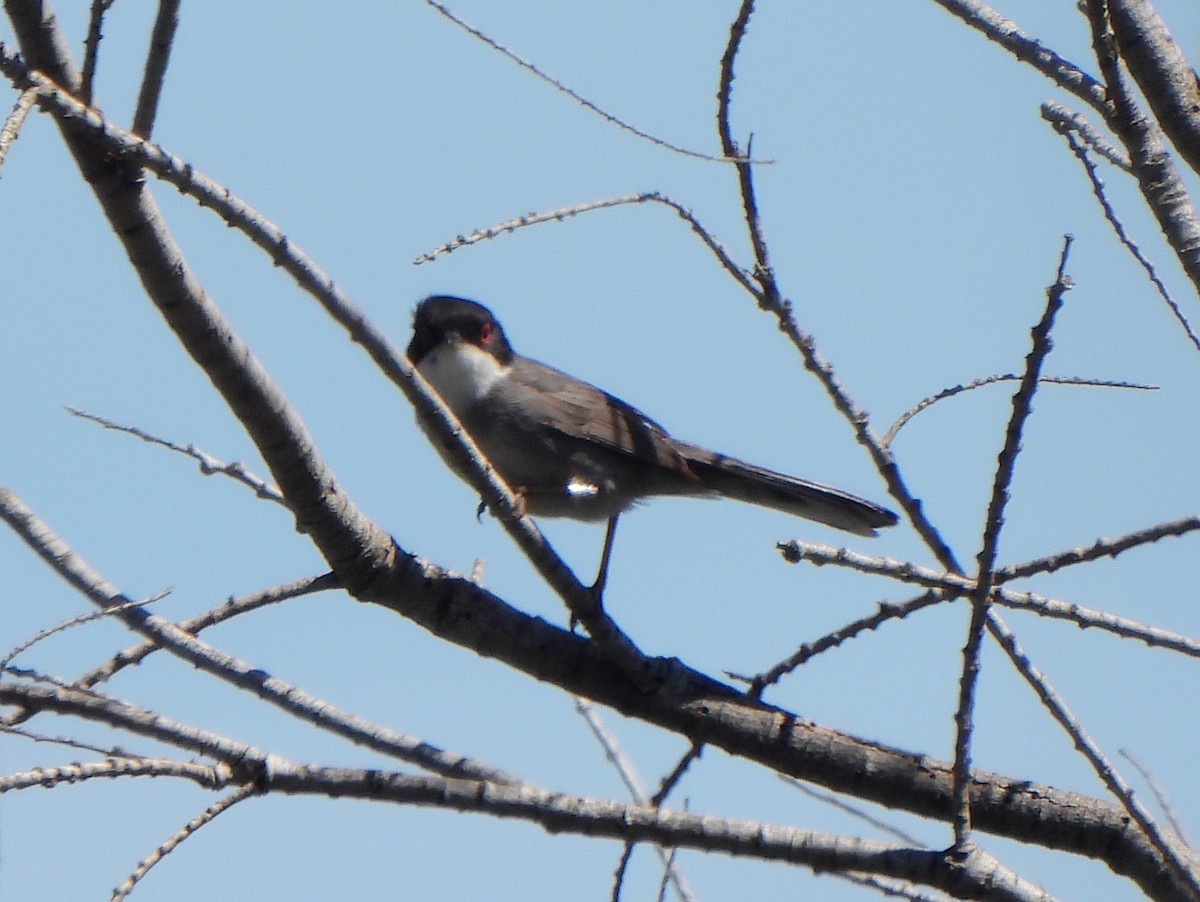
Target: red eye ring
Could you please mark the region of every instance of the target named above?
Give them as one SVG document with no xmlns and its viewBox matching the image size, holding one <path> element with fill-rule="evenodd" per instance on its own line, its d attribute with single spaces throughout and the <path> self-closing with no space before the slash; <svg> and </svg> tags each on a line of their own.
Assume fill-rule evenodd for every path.
<svg viewBox="0 0 1200 902">
<path fill-rule="evenodd" d="M 491 322 L 484 322 L 481 326 L 479 332 L 479 340 L 481 345 L 487 345 L 491 343 L 495 334 L 495 325 Z"/>
</svg>

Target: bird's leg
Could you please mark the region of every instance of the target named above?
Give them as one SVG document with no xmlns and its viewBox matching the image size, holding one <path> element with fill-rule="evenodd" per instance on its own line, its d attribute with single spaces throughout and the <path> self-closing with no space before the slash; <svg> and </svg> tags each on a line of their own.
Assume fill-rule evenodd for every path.
<svg viewBox="0 0 1200 902">
<path fill-rule="evenodd" d="M 608 520 L 599 568 L 594 582 L 591 587 L 591 591 L 598 605 L 602 603 L 602 597 L 607 580 L 610 559 L 615 537 L 615 532 L 619 514 L 613 516 Z"/>
<path fill-rule="evenodd" d="M 607 580 L 609 563 L 614 542 L 615 532 L 618 515 L 614 515 L 607 522 L 605 537 L 599 568 L 595 580 L 589 590 L 592 595 L 598 609 L 602 608 L 603 594 Z M 573 634 L 578 621 L 573 613 L 570 618 L 569 629 Z"/>
</svg>

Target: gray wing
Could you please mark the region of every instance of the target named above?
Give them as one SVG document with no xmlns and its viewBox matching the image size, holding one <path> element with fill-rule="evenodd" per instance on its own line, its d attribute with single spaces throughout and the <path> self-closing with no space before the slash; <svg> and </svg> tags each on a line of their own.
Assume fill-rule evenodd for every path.
<svg viewBox="0 0 1200 902">
<path fill-rule="evenodd" d="M 596 387 L 546 365 L 526 358 L 519 358 L 513 363 L 516 370 L 510 386 L 519 395 L 514 398 L 524 416 L 555 429 L 570 438 L 581 439 L 658 465 L 666 470 L 678 473 L 689 480 L 695 479 L 686 460 L 664 428 L 639 410 Z"/>
</svg>

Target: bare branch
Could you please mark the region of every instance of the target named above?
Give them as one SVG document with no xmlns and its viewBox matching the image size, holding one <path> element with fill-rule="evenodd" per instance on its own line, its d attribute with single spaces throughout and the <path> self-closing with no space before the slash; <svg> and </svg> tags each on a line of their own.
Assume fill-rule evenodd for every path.
<svg viewBox="0 0 1200 902">
<path fill-rule="evenodd" d="M 261 607 L 318 592 L 341 588 L 332 572 L 267 588 L 238 598 L 229 598 L 225 603 L 176 624 L 183 632 L 196 635 L 207 628 Z M 105 681 L 127 666 L 138 664 L 149 655 L 163 649 L 155 640 L 150 639 L 119 652 L 107 661 L 84 674 L 71 684 L 78 688 L 89 688 Z M 0 718 L 0 724 L 7 719 Z"/>
<path fill-rule="evenodd" d="M 26 88 L 19 96 L 13 108 L 0 129 L 0 167 L 2 167 L 8 151 L 19 135 L 22 126 L 37 97 L 37 91 L 32 88 Z"/>
<path fill-rule="evenodd" d="M 1049 902 L 1053 897 L 1003 868 L 989 856 L 977 855 L 960 865 L 947 863 L 941 853 L 846 838 L 788 827 L 594 800 L 524 786 L 508 787 L 429 777 L 419 777 L 317 768 L 275 767 L 260 785 L 267 791 L 319 793 L 343 797 L 386 800 L 529 820 L 555 832 L 565 831 L 673 846 L 726 852 L 731 855 L 792 862 L 823 871 L 851 871 L 881 874 L 955 891 L 955 895 L 985 894 L 987 899 Z"/>
<path fill-rule="evenodd" d="M 615 737 L 610 733 L 592 704 L 587 700 L 577 696 L 574 701 L 576 709 L 593 734 L 609 762 L 613 767 L 635 803 L 640 806 L 659 805 L 659 801 L 651 802 L 635 766 L 621 748 Z M 666 880 L 673 884 L 681 900 L 693 900 L 694 896 L 681 871 L 676 867 L 668 850 L 656 845 L 655 850 L 664 867 Z M 614 888 L 614 896 L 618 895 L 624 869 L 623 865 L 618 870 Z M 632 848 L 630 843 L 622 857 L 622 864 L 627 862 Z"/>
<path fill-rule="evenodd" d="M 899 430 L 918 414 L 937 402 L 971 390 L 1002 382 L 1016 381 L 1021 377 L 1011 374 L 995 374 L 946 388 L 931 396 L 924 398 L 898 418 L 880 440 L 884 447 L 890 446 Z M 1157 390 L 1158 386 L 1132 382 L 1072 377 L 1038 376 L 1038 384 L 1052 384 L 1145 390 L 1149 391 Z"/>
<path fill-rule="evenodd" d="M 68 405 L 64 408 L 74 416 L 94 422 L 107 429 L 122 432 L 196 460 L 201 473 L 207 476 L 217 474 L 226 476 L 252 489 L 259 498 L 275 502 L 287 508 L 287 501 L 276 487 L 250 471 L 240 462 L 227 463 L 212 456 L 190 443 L 185 446 L 160 438 L 137 427 L 120 424 L 107 418 Z"/>
<path fill-rule="evenodd" d="M 983 636 L 989 613 L 999 538 L 1009 497 L 1009 489 L 1025 425 L 1032 410 L 1032 403 L 1043 363 L 1052 346 L 1051 335 L 1056 314 L 1062 306 L 1064 295 L 1072 286 L 1066 274 L 1066 266 L 1072 240 L 1068 235 L 1064 240 L 1055 280 L 1047 290 L 1047 301 L 1042 317 L 1031 333 L 1031 347 L 1020 383 L 1012 399 L 1012 413 L 1007 425 L 1004 443 L 999 455 L 977 563 L 976 589 L 970 595 L 972 610 L 967 639 L 962 652 L 963 663 L 955 721 L 956 729 L 954 764 L 954 845 L 957 855 L 966 854 L 972 845 L 969 782 L 975 700 Z"/>
<path fill-rule="evenodd" d="M 34 787 L 52 788 L 98 778 L 109 779 L 131 776 L 163 776 L 189 779 L 206 789 L 218 789 L 230 784 L 233 777 L 232 768 L 223 764 L 211 765 L 174 759 L 110 756 L 105 760 L 71 764 L 63 766 L 42 768 L 0 777 L 0 793 Z"/>
<path fill-rule="evenodd" d="M 692 228 L 726 270 L 747 290 L 754 292 L 753 274 L 738 265 L 721 242 L 701 223 L 691 210 L 674 200 L 658 192 L 645 192 L 637 194 L 598 200 L 548 211 L 535 212 L 460 236 L 416 258 L 414 266 L 430 262 L 440 255 L 528 226 L 560 221 L 579 214 L 626 204 L 657 203 L 669 207 Z"/>
<path fill-rule="evenodd" d="M 1195 71 L 1151 4 L 1143 0 L 1107 0 L 1109 21 L 1117 39 L 1117 49 L 1161 126 L 1179 153 L 1194 171 L 1200 172 L 1200 88 Z"/>
<path fill-rule="evenodd" d="M 738 281 L 748 285 L 752 275 L 734 264 L 727 250 L 699 221 L 688 208 L 657 191 L 653 191 L 596 200 L 546 211 L 534 212 L 459 236 L 419 256 L 413 262 L 415 266 L 433 261 L 438 256 L 451 253 L 456 250 L 524 227 L 551 222 L 559 222 L 580 214 L 623 205 L 646 203 L 660 203 L 676 211 L 679 216 L 687 222 Z"/>
<path fill-rule="evenodd" d="M 1055 123 L 1055 127 L 1067 142 L 1070 148 L 1082 165 L 1105 216 L 1119 240 L 1142 267 L 1193 345 L 1200 351 L 1200 337 L 1159 276 L 1153 264 L 1131 238 L 1108 199 L 1105 189 L 1094 164 L 1088 155 L 1086 147 L 1072 130 Z"/>
<path fill-rule="evenodd" d="M 802 781 L 783 775 L 777 775 L 785 784 L 810 797 L 850 815 L 890 835 L 901 843 L 916 848 L 922 848 L 926 845 L 910 834 L 879 818 L 875 817 L 859 806 L 848 804 L 834 795 L 808 785 Z"/>
<path fill-rule="evenodd" d="M 1000 568 L 995 571 L 995 579 L 998 584 L 1044 572 L 1050 573 L 1067 566 L 1074 565 L 1106 557 L 1115 557 L 1122 552 L 1169 537 L 1179 537 L 1200 528 L 1200 517 L 1190 516 L 1167 522 L 1111 539 L 1099 538 L 1088 548 L 1079 547 L 1050 556 L 1023 563 Z"/>
<path fill-rule="evenodd" d="M 1104 86 L 1094 78 L 1025 32 L 1013 21 L 1003 16 L 990 6 L 977 0 L 934 0 L 947 11 L 1009 52 L 1019 60 L 1035 68 L 1058 86 L 1078 97 L 1096 109 L 1103 110 L 1107 102 Z"/>
<path fill-rule="evenodd" d="M 935 886 L 987 886 L 992 898 L 1022 900 L 1049 898 L 985 858 L 948 867 L 941 854 L 795 829 L 586 799 L 548 791 L 524 782 L 515 785 L 382 773 L 372 770 L 335 769 L 298 765 L 214 734 L 181 725 L 131 704 L 76 690 L 49 689 L 0 683 L 0 703 L 44 708 L 94 719 L 206 754 L 231 764 L 238 783 L 253 781 L 260 792 L 301 793 L 399 802 L 526 819 L 554 830 L 726 852 L 730 854 L 787 861 L 824 870 L 852 870 L 910 879 Z"/>
<path fill-rule="evenodd" d="M 703 742 L 693 742 L 669 774 L 664 777 L 660 783 L 659 789 L 651 799 L 651 803 L 657 806 L 661 806 L 670 794 L 678 785 L 683 777 L 695 762 L 699 760 L 703 752 L 704 746 Z"/>
<path fill-rule="evenodd" d="M 1088 120 L 1085 116 L 1057 103 L 1047 101 L 1040 106 L 1041 116 L 1057 130 L 1074 132 L 1086 145 L 1118 168 L 1127 173 L 1132 174 L 1132 164 L 1127 154 L 1108 141 Z"/>
<path fill-rule="evenodd" d="M 6 723 L 8 716 L 0 719 L 0 730 L 6 734 L 27 739 L 35 743 L 43 743 L 62 746 L 68 748 L 82 750 L 111 758 L 128 758 L 128 753 L 118 748 L 110 747 L 104 747 L 67 736 L 55 736 L 32 731 Z M 26 673 L 17 668 L 9 668 L 7 672 L 16 676 L 25 677 Z M 4 791 L 2 779 L 0 781 L 0 792 Z M 66 685 L 64 682 L 57 685 Z"/>
<path fill-rule="evenodd" d="M 1126 749 L 1120 749 L 1119 754 L 1127 760 L 1138 772 L 1148 785 L 1164 815 L 1170 827 L 1178 836 L 1181 842 L 1194 850 L 1191 841 L 1181 820 L 1178 816 L 1168 794 L 1152 772 L 1141 763 L 1138 758 Z"/>
<path fill-rule="evenodd" d="M 770 264 L 755 197 L 752 166 L 740 161 L 736 166 L 743 205 L 744 219 L 755 255 L 754 277 L 759 287 L 744 284 L 762 309 L 774 314 L 781 330 L 798 350 L 806 368 L 817 377 L 836 408 L 850 424 L 858 442 L 866 448 L 893 497 L 898 501 L 916 530 L 946 569 L 960 571 L 955 556 L 938 531 L 924 514 L 920 501 L 910 492 L 889 449 L 880 442 L 871 429 L 867 413 L 861 409 L 837 379 L 832 367 L 819 352 L 812 336 L 800 329 L 794 317 L 791 302 L 782 296 Z M 744 0 L 730 29 L 729 40 L 721 62 L 718 96 L 717 126 L 727 156 L 737 149 L 731 133 L 730 110 L 734 62 L 753 10 L 753 0 Z"/>
<path fill-rule="evenodd" d="M 255 794 L 257 790 L 255 783 L 247 783 L 211 805 L 202 813 L 187 823 L 184 827 L 161 843 L 147 858 L 139 862 L 133 871 L 114 891 L 109 902 L 121 902 L 128 897 L 138 882 L 157 864 L 180 844 L 198 830 L 234 805 Z"/>
<path fill-rule="evenodd" d="M 744 219 L 755 258 L 755 276 L 761 287 L 760 305 L 769 310 L 777 303 L 779 295 L 761 226 L 754 186 L 752 163 L 748 160 L 749 150 L 744 156 L 732 136 L 730 121 L 732 88 L 734 77 L 734 64 L 754 9 L 754 0 L 743 0 L 738 13 L 730 27 L 728 43 L 720 64 L 717 123 L 722 149 L 727 159 L 734 160 L 743 204 Z"/>
<path fill-rule="evenodd" d="M 1136 797 L 1131 787 L 1126 783 L 1045 678 L 1044 674 L 1029 659 L 1010 630 L 994 611 L 989 611 L 988 628 L 1021 674 L 1031 686 L 1054 718 L 1070 736 L 1077 750 L 1083 754 L 1106 787 L 1117 798 L 1145 835 L 1164 858 L 1168 866 L 1196 898 L 1200 898 L 1200 860 L 1193 859 L 1177 837 L 1168 835 L 1160 829 L 1149 812 Z"/>
<path fill-rule="evenodd" d="M 97 611 L 86 612 L 64 620 L 52 626 L 39 631 L 31 637 L 21 642 L 0 659 L 0 671 L 7 670 L 13 659 L 35 644 L 63 630 L 108 616 L 114 616 L 138 607 L 151 604 L 168 596 L 172 590 L 166 589 L 142 601 L 129 601 L 111 606 Z M 6 505 L 6 501 L 3 496 L 3 490 L 0 490 L 0 506 Z"/>
<path fill-rule="evenodd" d="M 1145 199 L 1185 271 L 1195 287 L 1200 291 L 1200 221 L 1188 190 L 1163 142 L 1158 126 L 1143 112 L 1127 85 L 1114 47 L 1104 0 L 1085 0 L 1093 32 L 1093 47 L 1106 83 L 1110 104 L 1107 108 L 1106 121 L 1128 150 L 1134 174 Z"/>
<path fill-rule="evenodd" d="M 244 776 L 252 776 L 275 758 L 259 750 L 222 735 L 173 720 L 136 704 L 91 690 L 81 690 L 68 687 L 47 687 L 9 682 L 0 682 L 0 704 L 13 705 L 36 711 L 50 711 L 94 721 L 210 757 L 229 765 Z"/>
<path fill-rule="evenodd" d="M 716 162 L 730 162 L 734 160 L 690 150 L 656 137 L 633 126 L 604 110 L 555 78 L 545 73 L 534 64 L 507 48 L 479 29 L 471 25 L 436 0 L 425 0 L 426 4 L 450 21 L 471 35 L 543 81 L 611 124 L 657 146 L 691 158 Z"/>
<path fill-rule="evenodd" d="M 624 753 L 614 737 L 608 730 L 590 701 L 578 696 L 574 699 L 575 710 L 583 719 L 603 752 L 606 759 L 610 763 L 633 800 L 641 806 L 648 803 L 648 795 L 634 764 Z"/>
<path fill-rule="evenodd" d="M 790 656 L 759 675 L 750 678 L 738 677 L 751 684 L 747 694 L 760 699 L 765 689 L 776 684 L 785 676 L 797 669 L 814 656 L 837 647 L 864 632 L 875 630 L 884 623 L 896 619 L 902 619 L 915 612 L 947 600 L 947 596 L 938 592 L 930 591 L 903 603 L 880 603 L 874 614 L 856 620 L 812 642 L 805 642 Z"/>
<path fill-rule="evenodd" d="M 95 76 L 98 63 L 99 45 L 103 37 L 102 28 L 104 14 L 117 0 L 92 0 L 89 18 L 88 32 L 85 41 L 85 53 L 82 71 L 80 97 L 83 103 L 90 105 L 92 101 Z"/>
<path fill-rule="evenodd" d="M 206 643 L 164 619 L 148 614 L 134 605 L 112 584 L 99 574 L 8 491 L 0 488 L 0 515 L 52 569 L 101 608 L 110 609 L 130 628 L 153 639 L 156 643 L 188 663 L 299 718 L 349 740 L 436 772 L 498 782 L 511 782 L 516 778 L 460 755 L 447 752 L 421 740 L 372 723 L 343 710 Z"/>
<path fill-rule="evenodd" d="M 1055 619 L 1067 620 L 1085 628 L 1095 628 L 1126 638 L 1138 639 L 1150 646 L 1180 652 L 1191 657 L 1200 657 L 1200 642 L 1184 635 L 1152 627 L 1124 618 L 1030 592 L 1020 592 L 1001 587 L 998 580 L 991 596 L 992 602 L 1001 606 L 1030 612 Z M 906 562 L 864 555 L 843 548 L 797 541 L 790 541 L 779 545 L 786 560 L 791 563 L 806 561 L 818 566 L 828 564 L 845 567 L 939 590 L 950 600 L 978 591 L 975 581 L 958 573 L 937 571 Z"/>
<path fill-rule="evenodd" d="M 152 35 L 131 131 L 137 136 L 148 139 L 153 128 L 175 33 L 177 28 L 180 0 L 159 0 L 159 9 Z"/>
</svg>

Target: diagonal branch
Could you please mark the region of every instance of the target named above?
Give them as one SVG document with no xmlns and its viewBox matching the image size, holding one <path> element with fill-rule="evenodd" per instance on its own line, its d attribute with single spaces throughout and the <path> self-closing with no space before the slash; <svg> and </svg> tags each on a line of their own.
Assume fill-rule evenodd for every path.
<svg viewBox="0 0 1200 902">
<path fill-rule="evenodd" d="M 970 768 L 975 702 L 983 637 L 988 620 L 996 556 L 1012 479 L 1025 425 L 1032 410 L 1032 403 L 1044 361 L 1052 346 L 1051 335 L 1055 318 L 1071 285 L 1065 271 L 1072 240 L 1068 235 L 1064 240 L 1055 280 L 1047 290 L 1047 301 L 1042 317 L 1031 333 L 1031 349 L 1026 358 L 1026 366 L 1012 401 L 1012 413 L 1007 425 L 1004 443 L 999 455 L 977 560 L 976 589 L 971 593 L 972 611 L 966 643 L 962 651 L 963 664 L 955 722 L 956 727 L 954 781 L 955 808 L 954 825 L 954 845 L 956 853 L 963 854 L 971 847 Z"/>
<path fill-rule="evenodd" d="M 1180 839 L 1160 828 L 1148 811 L 1099 748 L 1042 673 L 1030 660 L 1002 619 L 990 611 L 987 626 L 1020 673 L 1037 693 L 1043 704 L 1072 740 L 1076 748 L 1086 759 L 1102 782 L 1119 801 L 1143 833 L 1162 855 L 1168 866 L 1179 879 L 1181 886 L 1194 899 L 1200 899 L 1200 860 Z"/>
<path fill-rule="evenodd" d="M 837 378 L 830 363 L 821 355 L 812 336 L 802 330 L 794 319 L 791 302 L 782 295 L 770 264 L 765 237 L 762 232 L 754 186 L 752 165 L 748 160 L 735 163 L 742 198 L 744 219 L 755 255 L 754 276 L 760 287 L 746 286 L 761 308 L 775 315 L 780 329 L 798 350 L 806 368 L 817 377 L 836 408 L 850 424 L 858 442 L 866 448 L 893 497 L 899 502 L 916 530 L 947 570 L 959 570 L 954 554 L 924 513 L 920 502 L 909 490 L 890 451 L 873 433 L 867 413 L 859 407 Z M 754 0 L 744 0 L 730 29 L 728 43 L 720 65 L 717 125 L 726 154 L 737 150 L 730 126 L 731 101 L 735 59 L 744 37 L 754 6 Z"/>
<path fill-rule="evenodd" d="M 1108 0 L 1108 17 L 1117 41 L 1117 49 L 1161 126 L 1179 153 L 1195 172 L 1200 172 L 1200 90 L 1196 73 L 1153 6 L 1145 0 Z"/>
<path fill-rule="evenodd" d="M 498 782 L 512 782 L 516 778 L 457 754 L 446 752 L 421 740 L 372 723 L 310 695 L 306 691 L 214 647 L 163 618 L 146 613 L 92 567 L 10 492 L 0 487 L 0 515 L 48 566 L 102 610 L 109 610 L 127 626 L 198 669 L 242 689 L 300 719 L 356 743 L 436 772 Z"/>
<path fill-rule="evenodd" d="M 1110 102 L 1105 120 L 1128 150 L 1133 171 L 1141 191 L 1167 240 L 1194 286 L 1200 291 L 1200 219 L 1187 187 L 1164 144 L 1157 124 L 1144 113 L 1126 82 L 1109 25 L 1104 0 L 1085 0 L 1093 35 L 1093 47 L 1106 83 Z"/>
<path fill-rule="evenodd" d="M 1106 218 L 1120 242 L 1143 269 L 1193 345 L 1200 351 L 1200 338 L 1189 320 L 1160 277 L 1154 265 L 1131 237 L 1110 201 L 1103 183 L 1082 139 L 1076 136 L 1075 131 L 1051 120 L 1083 167 L 1092 186 L 1093 192 Z"/>
<path fill-rule="evenodd" d="M 715 162 L 730 162 L 726 158 L 698 152 L 671 143 L 641 130 L 606 111 L 557 79 L 545 73 L 533 63 L 506 47 L 481 30 L 470 24 L 436 0 L 425 0 L 425 3 L 455 25 L 541 80 L 567 96 L 586 109 L 596 114 L 608 123 L 662 148 L 691 158 Z"/>
<path fill-rule="evenodd" d="M 110 902 L 123 902 L 149 871 L 182 843 L 202 827 L 212 822 L 215 818 L 234 805 L 250 797 L 259 791 L 256 783 L 245 783 L 210 806 L 165 840 L 138 864 L 125 880 L 114 890 L 110 898 Z"/>
<path fill-rule="evenodd" d="M 1083 100 L 1096 109 L 1103 110 L 1107 102 L 1104 85 L 1024 31 L 1013 21 L 979 0 L 933 0 L 947 11 L 1025 63 L 1036 69 L 1058 86 Z"/>
<path fill-rule="evenodd" d="M 178 23 L 178 16 L 181 0 L 159 0 L 159 10 L 152 33 L 149 51 L 145 65 L 143 77 L 131 130 L 135 135 L 148 139 L 153 129 L 171 50 Z"/>
</svg>

